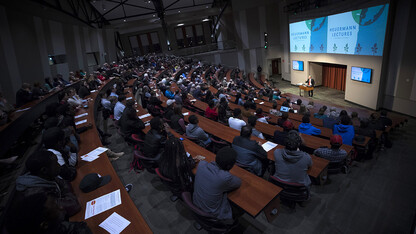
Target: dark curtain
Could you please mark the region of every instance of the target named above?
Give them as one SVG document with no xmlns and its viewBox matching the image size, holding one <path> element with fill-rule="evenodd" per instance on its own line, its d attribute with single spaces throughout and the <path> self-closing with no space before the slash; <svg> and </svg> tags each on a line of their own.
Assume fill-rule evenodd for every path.
<svg viewBox="0 0 416 234">
<path fill-rule="evenodd" d="M 322 69 L 322 84 L 323 86 L 343 91 L 345 91 L 346 75 L 346 66 L 344 65 L 330 64 L 323 64 Z"/>
</svg>

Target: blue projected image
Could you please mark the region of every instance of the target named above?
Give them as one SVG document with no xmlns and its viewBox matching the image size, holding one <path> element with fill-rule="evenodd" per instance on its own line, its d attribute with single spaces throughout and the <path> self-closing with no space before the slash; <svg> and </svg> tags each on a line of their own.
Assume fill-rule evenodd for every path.
<svg viewBox="0 0 416 234">
<path fill-rule="evenodd" d="M 359 81 L 367 83 L 371 83 L 371 75 L 372 69 L 368 68 L 356 67 L 352 67 L 351 70 L 351 79 L 357 81 Z"/>
<path fill-rule="evenodd" d="M 364 55 L 382 56 L 383 52 L 386 27 L 388 15 L 389 4 L 382 5 L 366 8 L 356 10 L 314 19 L 289 24 L 290 36 L 290 52 L 295 53 L 332 53 L 341 54 Z"/>
<path fill-rule="evenodd" d="M 301 61 L 292 60 L 292 69 L 295 70 L 303 71 L 304 69 L 304 63 L 305 62 Z"/>
</svg>

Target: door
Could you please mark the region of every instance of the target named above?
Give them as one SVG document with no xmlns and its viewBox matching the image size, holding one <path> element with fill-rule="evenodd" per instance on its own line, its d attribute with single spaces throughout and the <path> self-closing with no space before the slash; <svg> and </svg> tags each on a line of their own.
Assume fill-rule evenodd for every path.
<svg viewBox="0 0 416 234">
<path fill-rule="evenodd" d="M 272 75 L 281 75 L 281 59 L 279 58 L 277 59 L 272 60 Z"/>
</svg>

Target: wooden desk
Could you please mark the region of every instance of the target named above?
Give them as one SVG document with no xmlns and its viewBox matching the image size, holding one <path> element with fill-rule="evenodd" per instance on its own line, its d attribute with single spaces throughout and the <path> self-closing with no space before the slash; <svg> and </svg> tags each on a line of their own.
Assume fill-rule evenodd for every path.
<svg viewBox="0 0 416 234">
<path fill-rule="evenodd" d="M 153 233 L 131 199 L 124 186 L 121 182 L 107 156 L 104 152 L 100 157 L 92 162 L 86 162 L 79 159 L 79 163 L 77 169 L 78 174 L 74 181 L 71 183 L 75 194 L 82 207 L 81 211 L 69 219 L 72 221 L 85 221 L 93 232 L 94 233 L 106 233 L 103 229 L 98 226 L 103 221 L 114 212 L 116 212 L 131 222 L 124 231 L 126 233 Z M 76 120 L 87 119 L 87 122 L 93 124 L 93 128 L 85 132 L 80 134 L 81 141 L 79 145 L 80 149 L 79 156 L 83 155 L 98 147 L 102 146 L 99 137 L 94 117 L 96 108 L 98 107 L 98 100 L 97 96 L 98 92 L 95 92 L 88 96 L 94 100 L 90 103 L 88 109 L 80 109 L 77 114 L 88 113 L 88 116 Z M 120 188 L 122 204 L 86 220 L 84 220 L 86 204 L 89 201 L 116 190 Z M 108 184 L 89 193 L 83 193 L 79 188 L 80 181 L 89 173 L 97 173 L 101 175 L 110 175 L 112 178 Z M 109 87 L 115 82 L 111 81 L 107 81 L 102 87 Z"/>
<path fill-rule="evenodd" d="M 257 82 L 254 77 L 254 73 L 249 73 L 249 78 L 250 84 L 251 82 L 253 86 L 259 89 L 264 89 L 264 86 Z"/>
<path fill-rule="evenodd" d="M 301 91 L 304 90 L 304 93 L 308 91 L 310 91 L 314 90 L 314 87 L 310 87 L 302 85 L 299 85 L 299 96 L 303 97 L 302 96 Z"/>
</svg>

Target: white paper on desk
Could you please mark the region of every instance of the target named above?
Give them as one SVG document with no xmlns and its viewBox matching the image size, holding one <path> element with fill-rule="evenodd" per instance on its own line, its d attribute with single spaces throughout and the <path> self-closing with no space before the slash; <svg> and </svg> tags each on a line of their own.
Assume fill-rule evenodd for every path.
<svg viewBox="0 0 416 234">
<path fill-rule="evenodd" d="M 185 116 L 189 115 L 189 112 L 186 112 L 182 114 Z"/>
<path fill-rule="evenodd" d="M 189 101 L 191 102 L 196 102 L 197 100 L 196 99 L 192 99 L 192 100 Z"/>
<path fill-rule="evenodd" d="M 133 98 L 134 97 L 127 97 L 126 100 L 129 100 Z"/>
<path fill-rule="evenodd" d="M 83 155 L 85 156 L 81 156 L 81 160 L 89 162 L 95 161 L 94 160 L 99 158 L 99 156 L 89 155 Z"/>
<path fill-rule="evenodd" d="M 118 234 L 122 232 L 130 223 L 130 221 L 126 220 L 126 219 L 115 212 L 114 213 L 110 215 L 107 219 L 102 222 L 99 226 L 107 231 L 112 234 Z"/>
<path fill-rule="evenodd" d="M 14 111 L 16 112 L 20 112 L 25 111 L 30 109 L 32 107 L 28 107 L 28 108 L 21 109 Z"/>
<path fill-rule="evenodd" d="M 264 104 L 264 102 L 260 102 L 259 104 Z"/>
<path fill-rule="evenodd" d="M 93 91 L 89 91 L 92 93 L 97 92 L 97 90 L 91 90 Z"/>
<path fill-rule="evenodd" d="M 297 113 L 297 110 L 294 110 L 294 113 Z"/>
<path fill-rule="evenodd" d="M 103 153 L 107 151 L 109 149 L 104 147 L 103 147 L 99 147 L 97 148 L 86 154 L 86 155 L 97 156 L 98 156 Z"/>
<path fill-rule="evenodd" d="M 267 152 L 276 147 L 278 145 L 269 141 L 268 141 L 263 144 L 262 145 L 263 149 Z"/>
<path fill-rule="evenodd" d="M 80 121 L 79 121 L 75 123 L 75 125 L 79 125 L 87 122 L 87 120 L 85 119 Z"/>
<path fill-rule="evenodd" d="M 257 100 L 257 98 L 252 98 L 255 100 Z"/>
<path fill-rule="evenodd" d="M 121 204 L 121 202 L 120 189 L 117 190 L 112 192 L 104 195 L 88 202 L 87 202 L 86 206 L 85 219 L 87 219 L 119 205 Z"/>
<path fill-rule="evenodd" d="M 89 113 L 85 113 L 78 115 L 74 117 L 76 119 L 81 117 L 89 115 L 87 114 Z"/>
<path fill-rule="evenodd" d="M 151 123 L 146 123 L 145 126 L 149 126 L 150 124 Z"/>
<path fill-rule="evenodd" d="M 145 114 L 138 117 L 141 119 L 151 116 L 151 114 L 147 113 L 149 114 Z"/>
</svg>

